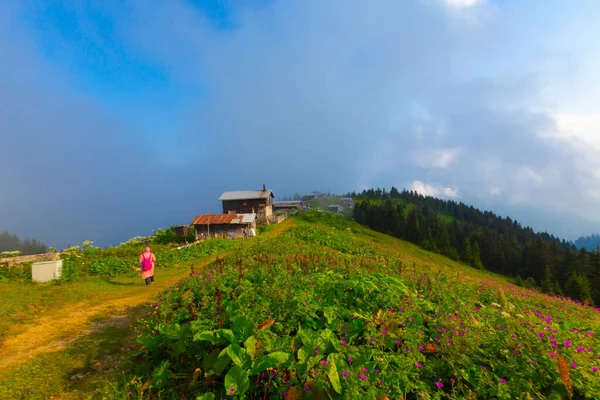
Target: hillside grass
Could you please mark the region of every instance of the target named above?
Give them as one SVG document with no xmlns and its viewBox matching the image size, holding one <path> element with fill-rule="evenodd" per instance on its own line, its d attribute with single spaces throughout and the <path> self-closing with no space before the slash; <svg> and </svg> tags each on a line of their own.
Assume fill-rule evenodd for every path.
<svg viewBox="0 0 600 400">
<path fill-rule="evenodd" d="M 131 392 L 135 397 L 188 398 L 334 398 L 355 399 L 408 398 L 454 399 L 497 398 L 599 398 L 598 360 L 600 356 L 598 311 L 563 298 L 548 296 L 508 284 L 505 278 L 474 269 L 406 243 L 368 230 L 329 213 L 310 213 L 296 219 L 297 225 L 275 240 L 263 240 L 259 245 L 210 265 L 202 274 L 184 280 L 157 304 L 152 318 L 144 322 L 138 344 L 143 345 L 133 360 L 136 367 L 102 392 L 110 399 Z"/>
</svg>

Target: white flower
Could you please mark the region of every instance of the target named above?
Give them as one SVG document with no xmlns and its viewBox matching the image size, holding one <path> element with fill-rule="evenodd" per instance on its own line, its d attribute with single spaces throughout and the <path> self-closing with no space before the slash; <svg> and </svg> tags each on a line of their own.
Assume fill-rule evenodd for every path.
<svg viewBox="0 0 600 400">
<path fill-rule="evenodd" d="M 524 316 L 520 314 L 516 314 L 516 316 L 520 318 L 524 318 Z"/>
<path fill-rule="evenodd" d="M 511 315 L 509 313 L 503 312 L 500 314 L 505 317 L 511 317 Z"/>
<path fill-rule="evenodd" d="M 500 308 L 502 307 L 498 304 L 496 303 L 492 303 L 490 304 L 494 307 Z"/>
</svg>

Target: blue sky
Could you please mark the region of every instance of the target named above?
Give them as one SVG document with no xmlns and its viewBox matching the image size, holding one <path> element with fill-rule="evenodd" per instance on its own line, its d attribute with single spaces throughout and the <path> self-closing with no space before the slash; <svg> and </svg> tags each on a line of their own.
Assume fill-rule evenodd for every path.
<svg viewBox="0 0 600 400">
<path fill-rule="evenodd" d="M 516 217 L 537 229 L 548 230 L 569 239 L 600 230 L 600 102 L 598 2 L 460 0 L 364 1 L 268 0 L 255 1 L 123 0 L 109 2 L 8 0 L 0 4 L 0 158 L 0 228 L 60 246 L 90 239 L 107 246 L 170 224 L 188 223 L 196 213 L 216 210 L 221 191 L 260 188 L 264 182 L 280 196 L 317 189 L 343 192 L 376 186 L 412 188 L 426 194 L 463 201 Z"/>
</svg>

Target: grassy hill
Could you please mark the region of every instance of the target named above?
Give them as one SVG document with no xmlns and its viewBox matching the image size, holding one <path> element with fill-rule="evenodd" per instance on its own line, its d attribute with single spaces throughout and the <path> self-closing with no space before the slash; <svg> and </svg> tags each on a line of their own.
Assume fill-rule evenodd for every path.
<svg viewBox="0 0 600 400">
<path fill-rule="evenodd" d="M 470 267 L 326 213 L 311 213 L 292 219 L 292 227 L 279 236 L 258 238 L 256 244 L 217 260 L 161 295 L 150 317 L 141 322 L 140 349 L 131 360 L 131 367 L 104 389 L 103 398 L 260 398 L 429 399 L 502 398 L 600 398 L 600 354 L 598 309 L 511 285 L 503 277 Z"/>
</svg>

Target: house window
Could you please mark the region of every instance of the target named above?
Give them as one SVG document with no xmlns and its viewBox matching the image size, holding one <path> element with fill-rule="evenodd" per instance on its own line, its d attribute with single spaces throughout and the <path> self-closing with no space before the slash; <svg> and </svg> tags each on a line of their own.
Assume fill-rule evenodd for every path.
<svg viewBox="0 0 600 400">
<path fill-rule="evenodd" d="M 244 206 L 247 206 L 247 202 L 242 202 L 243 207 Z"/>
</svg>

